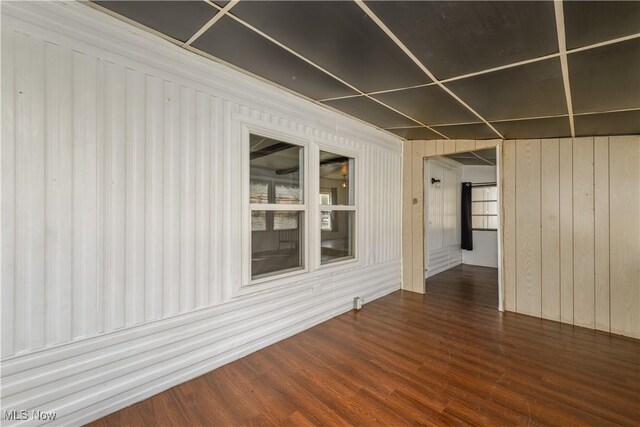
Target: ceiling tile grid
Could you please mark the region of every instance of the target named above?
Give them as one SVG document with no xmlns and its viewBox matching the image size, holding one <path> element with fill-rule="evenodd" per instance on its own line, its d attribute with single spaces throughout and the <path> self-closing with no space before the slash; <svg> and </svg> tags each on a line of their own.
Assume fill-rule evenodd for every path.
<svg viewBox="0 0 640 427">
<path fill-rule="evenodd" d="M 556 137 L 607 132 L 611 134 L 637 133 L 640 108 L 640 1 L 350 1 L 234 1 L 209 0 L 151 1 L 92 1 L 96 6 L 166 36 L 178 45 L 233 66 L 406 139 L 472 139 Z"/>
</svg>

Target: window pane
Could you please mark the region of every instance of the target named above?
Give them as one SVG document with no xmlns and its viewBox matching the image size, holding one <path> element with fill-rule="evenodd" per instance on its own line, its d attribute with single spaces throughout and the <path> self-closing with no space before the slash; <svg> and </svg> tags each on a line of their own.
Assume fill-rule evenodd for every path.
<svg viewBox="0 0 640 427">
<path fill-rule="evenodd" d="M 497 213 L 497 202 L 485 202 L 485 213 L 488 214 L 496 215 Z"/>
<path fill-rule="evenodd" d="M 492 229 L 497 229 L 498 227 L 498 218 L 497 216 L 493 216 L 491 217 L 487 217 L 487 221 L 488 223 L 487 228 Z"/>
<path fill-rule="evenodd" d="M 351 211 L 321 211 L 321 218 L 329 218 L 329 222 L 333 228 L 326 230 L 321 226 L 321 263 L 326 264 L 355 257 L 354 248 L 355 212 Z"/>
<path fill-rule="evenodd" d="M 473 187 L 472 190 L 472 200 L 475 201 L 480 201 L 485 199 L 484 188 L 482 187 Z"/>
<path fill-rule="evenodd" d="M 252 231 L 266 231 L 267 227 L 267 216 L 265 211 L 252 211 L 251 215 L 252 227 Z"/>
<path fill-rule="evenodd" d="M 474 229 L 478 229 L 485 228 L 484 223 L 484 221 L 485 217 L 481 216 L 473 216 L 472 219 L 472 228 Z"/>
<path fill-rule="evenodd" d="M 484 210 L 485 203 L 483 202 L 472 202 L 472 213 L 473 215 L 477 215 L 485 213 Z"/>
<path fill-rule="evenodd" d="M 298 204 L 303 203 L 302 187 L 303 169 L 303 147 L 257 135 L 250 134 L 250 203 L 259 203 Z"/>
<path fill-rule="evenodd" d="M 273 229 L 277 231 L 280 230 L 290 230 L 298 228 L 298 212 L 284 211 L 274 211 L 274 220 Z"/>
<path fill-rule="evenodd" d="M 324 203 L 325 199 L 320 198 L 320 204 L 333 205 L 354 205 L 354 182 L 355 170 L 354 168 L 355 160 L 352 158 L 324 151 L 320 151 L 319 169 L 320 171 L 320 186 L 323 192 L 331 194 L 330 203 Z"/>
<path fill-rule="evenodd" d="M 251 245 L 252 258 L 251 269 L 251 275 L 252 279 L 260 278 L 304 268 L 303 245 L 304 213 L 299 211 L 291 212 L 284 212 L 276 211 L 268 213 L 274 213 L 274 229 L 265 231 L 253 231 Z M 252 220 L 255 214 L 266 217 L 267 211 L 252 211 Z"/>
<path fill-rule="evenodd" d="M 497 200 L 497 187 L 493 186 L 495 187 L 486 187 L 487 193 L 485 197 L 486 197 L 486 200 Z"/>
</svg>

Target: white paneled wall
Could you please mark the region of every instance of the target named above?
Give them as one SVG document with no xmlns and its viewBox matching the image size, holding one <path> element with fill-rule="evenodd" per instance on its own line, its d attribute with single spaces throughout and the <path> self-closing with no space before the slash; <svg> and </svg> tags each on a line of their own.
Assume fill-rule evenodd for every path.
<svg viewBox="0 0 640 427">
<path fill-rule="evenodd" d="M 349 309 L 353 297 L 360 294 L 367 302 L 401 287 L 401 147 L 398 139 L 192 54 L 83 5 L 27 2 L 2 5 L 2 410 L 40 409 L 58 411 L 58 423 L 86 422 L 207 371 Z M 358 264 L 308 273 L 292 284 L 235 298 L 241 277 L 240 125 L 245 122 L 257 123 L 328 145 L 358 151 L 361 176 L 358 215 Z"/>
<path fill-rule="evenodd" d="M 425 243 L 425 277 L 430 277 L 441 272 L 460 264 L 462 261 L 460 225 L 460 193 L 462 168 L 446 158 L 434 158 L 426 160 L 424 185 L 425 193 L 424 199 L 428 203 L 424 213 L 428 239 Z M 430 183 L 433 178 L 441 181 L 436 184 Z"/>
</svg>

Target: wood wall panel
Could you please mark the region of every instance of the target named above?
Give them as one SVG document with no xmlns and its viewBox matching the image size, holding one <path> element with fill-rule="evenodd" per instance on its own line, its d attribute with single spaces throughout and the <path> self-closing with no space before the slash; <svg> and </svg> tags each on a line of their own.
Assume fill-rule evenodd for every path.
<svg viewBox="0 0 640 427">
<path fill-rule="evenodd" d="M 517 283 L 516 272 L 517 274 L 516 253 L 516 229 L 517 225 L 516 208 L 516 141 L 508 140 L 503 143 L 502 182 L 502 203 L 503 245 L 503 260 L 504 296 L 505 310 L 510 311 L 516 311 Z"/>
<path fill-rule="evenodd" d="M 561 139 L 559 143 L 560 149 L 560 272 L 561 288 L 560 297 L 561 310 L 560 314 L 562 322 L 573 324 L 573 305 L 574 297 L 573 288 L 574 284 L 573 271 L 574 250 L 573 244 L 573 139 Z"/>
<path fill-rule="evenodd" d="M 610 331 L 610 291 L 609 280 L 610 270 L 609 247 L 609 211 L 610 207 L 609 192 L 609 137 L 596 137 L 594 141 L 594 180 L 595 184 L 594 199 L 594 221 L 595 237 L 594 241 L 595 307 L 595 328 L 599 330 Z"/>
<path fill-rule="evenodd" d="M 423 192 L 424 162 L 424 158 L 426 155 L 426 141 L 414 141 L 411 145 L 413 150 L 412 155 L 412 231 L 413 235 L 412 242 L 412 277 L 411 290 L 415 292 L 424 293 L 424 262 L 423 249 L 424 228 L 423 224 L 424 210 Z"/>
<path fill-rule="evenodd" d="M 628 137 L 610 138 L 609 150 L 610 206 L 610 310 L 611 332 L 640 338 L 640 197 L 640 136 Z"/>
<path fill-rule="evenodd" d="M 593 138 L 576 138 L 573 143 L 573 199 L 574 203 L 573 210 L 574 284 L 574 324 L 590 328 L 595 328 L 595 298 L 594 267 L 594 241 L 595 237 L 594 220 L 594 173 Z"/>
<path fill-rule="evenodd" d="M 541 140 L 541 219 L 542 223 L 541 250 L 541 314 L 543 318 L 559 321 L 560 317 L 560 208 L 559 185 L 559 141 L 555 139 Z"/>
<path fill-rule="evenodd" d="M 516 204 L 516 257 L 515 261 L 517 266 L 516 275 L 516 310 L 520 313 L 541 316 L 541 229 L 540 196 L 541 192 L 540 181 L 541 174 L 540 165 L 541 158 L 540 149 L 540 140 L 517 140 L 516 144 L 516 183 L 517 187 Z"/>
<path fill-rule="evenodd" d="M 402 198 L 403 196 L 402 223 L 402 256 L 403 260 L 402 277 L 403 289 L 413 291 L 412 281 L 413 277 L 413 232 L 412 228 L 413 220 L 413 216 L 412 212 L 413 208 L 412 198 L 413 194 L 412 178 L 413 156 L 413 150 L 411 141 L 405 141 L 403 144 Z"/>
</svg>

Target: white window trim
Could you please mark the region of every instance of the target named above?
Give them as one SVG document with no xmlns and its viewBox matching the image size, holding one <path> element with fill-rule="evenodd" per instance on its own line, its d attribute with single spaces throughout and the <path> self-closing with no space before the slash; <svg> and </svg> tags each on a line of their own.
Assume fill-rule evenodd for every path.
<svg viewBox="0 0 640 427">
<path fill-rule="evenodd" d="M 241 240 L 240 244 L 242 253 L 242 278 L 239 293 L 243 294 L 281 285 L 283 280 L 292 281 L 298 276 L 311 271 L 309 252 L 310 200 L 310 187 L 309 183 L 310 167 L 311 140 L 247 122 L 242 122 L 241 127 L 241 133 L 240 137 L 242 166 L 241 178 L 242 188 L 241 194 L 242 202 L 242 212 L 241 216 L 242 226 Z M 250 174 L 250 134 L 255 134 L 303 147 L 303 181 L 302 185 L 303 197 L 303 204 L 250 204 L 249 190 Z M 303 236 L 303 268 L 256 279 L 251 279 L 251 243 L 252 239 L 251 222 L 251 210 L 303 211 L 304 215 L 304 221 L 302 230 Z"/>
<path fill-rule="evenodd" d="M 359 161 L 359 153 L 354 151 L 319 142 L 315 142 L 314 147 L 315 168 L 314 173 L 315 180 L 314 184 L 316 192 L 316 204 L 312 210 L 315 210 L 318 219 L 313 230 L 313 239 L 315 248 L 314 265 L 315 270 L 326 270 L 341 267 L 347 268 L 351 266 L 358 266 L 360 263 L 360 255 L 359 234 L 361 227 L 361 222 L 358 210 L 362 184 L 361 173 L 362 168 Z M 353 205 L 321 205 L 318 203 L 319 199 L 320 189 L 319 163 L 320 151 L 326 151 L 334 154 L 352 158 L 354 159 L 355 169 L 354 178 L 355 184 Z M 320 211 L 350 211 L 354 212 L 355 220 L 355 227 L 353 235 L 353 243 L 354 256 L 343 260 L 338 260 L 323 265 L 321 261 L 321 234 Z"/>
<path fill-rule="evenodd" d="M 357 212 L 362 188 L 361 167 L 359 162 L 360 152 L 317 141 L 313 137 L 294 133 L 283 132 L 282 130 L 244 120 L 240 122 L 241 182 L 242 186 L 241 195 L 241 255 L 242 253 L 240 286 L 232 291 L 235 298 L 264 291 L 304 283 L 310 279 L 335 271 L 345 270 L 359 266 L 361 262 L 359 236 L 361 225 L 361 219 Z M 250 172 L 250 134 L 255 134 L 304 147 L 303 204 L 292 205 L 272 204 L 251 204 L 249 194 Z M 251 243 L 252 239 L 251 224 L 251 215 L 252 207 L 273 210 L 296 210 L 304 212 L 304 236 L 303 251 L 304 268 L 257 279 L 251 280 Z M 355 165 L 354 182 L 354 205 L 319 205 L 320 184 L 319 173 L 319 154 L 321 150 L 353 158 Z M 355 211 L 355 227 L 353 241 L 355 257 L 321 265 L 321 222 L 320 210 Z"/>
</svg>

